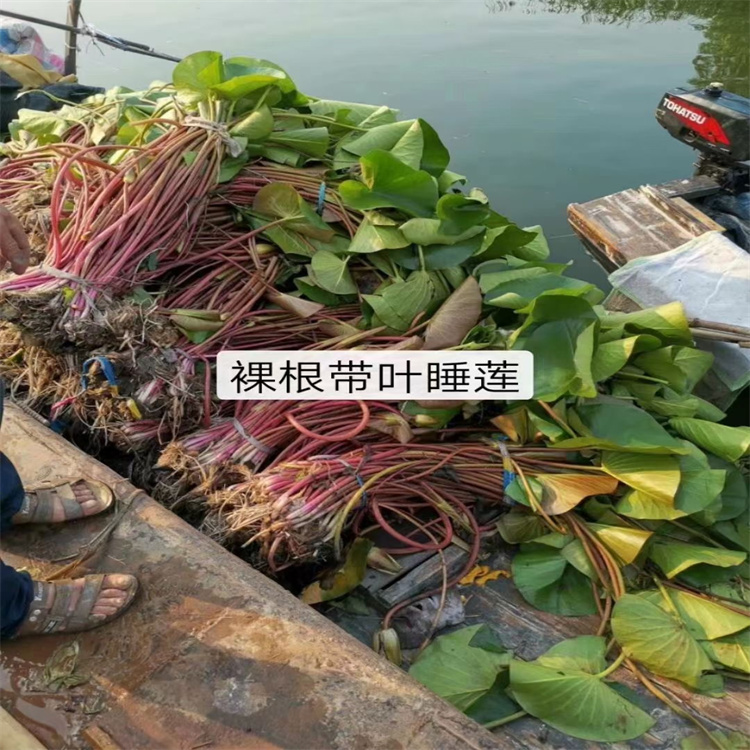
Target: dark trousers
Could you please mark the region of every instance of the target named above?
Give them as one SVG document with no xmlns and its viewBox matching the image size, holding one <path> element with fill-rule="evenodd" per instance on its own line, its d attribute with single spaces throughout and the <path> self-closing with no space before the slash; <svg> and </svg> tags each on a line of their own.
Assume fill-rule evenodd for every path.
<svg viewBox="0 0 750 750">
<path fill-rule="evenodd" d="M 28 573 L 22 573 L 0 561 L 0 640 L 14 635 L 25 618 L 33 597 L 32 580 Z M 11 527 L 11 519 L 20 508 L 24 497 L 23 485 L 13 465 L 5 455 L 0 452 L 0 534 L 5 532 Z M 0 425 L 2 421 L 2 404 L 3 394 L 2 384 L 0 380 Z"/>
</svg>

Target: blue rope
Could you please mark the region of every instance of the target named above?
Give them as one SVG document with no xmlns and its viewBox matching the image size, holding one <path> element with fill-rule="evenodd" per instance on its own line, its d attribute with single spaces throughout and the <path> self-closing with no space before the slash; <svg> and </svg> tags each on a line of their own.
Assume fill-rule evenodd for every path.
<svg viewBox="0 0 750 750">
<path fill-rule="evenodd" d="M 88 371 L 95 362 L 98 362 L 106 379 L 116 394 L 118 387 L 117 377 L 112 363 L 105 356 L 96 356 L 88 359 L 83 363 L 82 367 L 81 386 L 85 391 L 88 387 Z"/>
<path fill-rule="evenodd" d="M 339 462 L 345 466 L 354 477 L 361 489 L 364 486 L 364 481 L 358 471 L 343 459 L 339 458 Z M 361 500 L 358 506 L 358 509 L 362 509 L 366 507 L 368 500 L 367 490 L 365 490 L 362 494 Z"/>
<path fill-rule="evenodd" d="M 322 215 L 324 209 L 324 205 L 326 196 L 326 191 L 327 187 L 325 182 L 322 182 L 319 189 L 317 203 L 316 212 L 318 215 Z"/>
</svg>

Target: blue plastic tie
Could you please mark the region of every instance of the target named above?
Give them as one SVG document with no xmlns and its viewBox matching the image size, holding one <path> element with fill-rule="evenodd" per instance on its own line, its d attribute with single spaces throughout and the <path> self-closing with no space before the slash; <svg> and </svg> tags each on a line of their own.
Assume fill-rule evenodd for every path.
<svg viewBox="0 0 750 750">
<path fill-rule="evenodd" d="M 316 211 L 318 215 L 322 215 L 324 209 L 324 205 L 326 196 L 326 191 L 327 187 L 325 182 L 322 182 L 319 188 L 317 204 Z"/>
<path fill-rule="evenodd" d="M 364 486 L 364 481 L 357 470 L 344 460 L 339 458 L 339 462 L 346 467 L 354 477 L 361 489 Z M 368 500 L 367 490 L 365 490 L 362 494 L 361 500 L 357 509 L 362 509 L 366 507 Z"/>
<path fill-rule="evenodd" d="M 66 424 L 63 420 L 56 419 L 50 423 L 49 428 L 57 434 L 63 434 Z"/>
<path fill-rule="evenodd" d="M 81 386 L 85 391 L 88 387 L 88 369 L 96 362 L 98 362 L 106 379 L 112 388 L 118 389 L 118 383 L 114 368 L 111 362 L 105 356 L 96 356 L 86 360 L 82 366 Z"/>
<path fill-rule="evenodd" d="M 503 478 L 503 489 L 507 490 L 512 483 L 517 478 L 517 474 L 515 472 L 505 470 Z"/>
</svg>

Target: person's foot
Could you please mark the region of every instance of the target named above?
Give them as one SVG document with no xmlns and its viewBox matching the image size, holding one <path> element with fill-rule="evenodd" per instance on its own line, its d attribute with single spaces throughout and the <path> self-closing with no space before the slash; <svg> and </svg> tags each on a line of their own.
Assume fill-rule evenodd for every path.
<svg viewBox="0 0 750 750">
<path fill-rule="evenodd" d="M 133 601 L 138 588 L 138 581 L 134 576 L 123 574 L 97 575 L 74 579 L 51 582 L 34 581 L 34 596 L 26 618 L 17 632 L 16 637 L 36 634 L 69 633 L 85 631 L 107 623 L 121 615 Z"/>
<path fill-rule="evenodd" d="M 27 492 L 20 510 L 12 518 L 12 525 L 21 525 L 31 523 L 58 523 L 99 514 L 106 510 L 112 505 L 114 499 L 112 491 L 102 483 L 89 480 L 81 480 L 76 482 Z"/>
</svg>

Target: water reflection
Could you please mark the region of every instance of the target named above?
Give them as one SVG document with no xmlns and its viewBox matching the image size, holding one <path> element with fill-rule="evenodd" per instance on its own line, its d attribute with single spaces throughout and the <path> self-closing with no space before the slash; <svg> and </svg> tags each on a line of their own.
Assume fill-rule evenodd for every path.
<svg viewBox="0 0 750 750">
<path fill-rule="evenodd" d="M 712 81 L 722 81 L 728 90 L 750 97 L 750 0 L 521 0 L 519 4 L 528 12 L 580 13 L 584 23 L 621 24 L 688 20 L 697 29 L 703 33 L 704 38 L 693 61 L 695 76 L 688 82 L 695 87 L 703 86 Z M 502 12 L 516 5 L 512 0 L 485 0 L 490 12 Z"/>
</svg>

